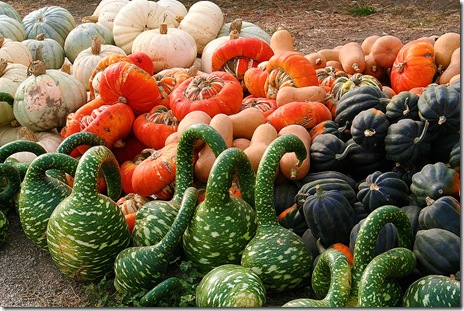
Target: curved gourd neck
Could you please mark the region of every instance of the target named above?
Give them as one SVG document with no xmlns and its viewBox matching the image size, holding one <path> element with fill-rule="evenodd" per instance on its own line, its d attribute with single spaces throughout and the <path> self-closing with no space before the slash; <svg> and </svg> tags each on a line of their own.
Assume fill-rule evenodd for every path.
<svg viewBox="0 0 464 311">
<path fill-rule="evenodd" d="M 68 155 L 59 153 L 47 153 L 36 158 L 30 165 L 25 175 L 24 182 L 28 182 L 30 180 L 45 180 L 50 177 L 46 173 L 47 170 L 52 169 L 60 170 L 65 172 L 71 176 L 74 177 L 78 165 L 78 161 L 74 158 Z"/>
<path fill-rule="evenodd" d="M 69 136 L 63 140 L 57 148 L 57 152 L 65 154 L 70 155 L 74 149 L 78 147 L 83 145 L 96 146 L 102 145 L 103 146 L 107 146 L 106 142 L 100 137 L 92 133 L 88 132 L 78 132 Z"/>
<path fill-rule="evenodd" d="M 18 140 L 6 144 L 0 147 L 0 163 L 4 163 L 7 158 L 16 153 L 21 152 L 31 152 L 37 156 L 48 153 L 41 145 L 40 146 L 37 142 L 24 140 Z"/>
<path fill-rule="evenodd" d="M 17 169 L 10 165 L 4 163 L 0 163 L 0 178 L 4 179 L 8 182 L 6 186 L 0 193 L 0 202 L 4 203 L 13 198 L 20 189 L 21 181 L 19 173 Z M 0 206 L 1 208 L 1 203 Z"/>
</svg>

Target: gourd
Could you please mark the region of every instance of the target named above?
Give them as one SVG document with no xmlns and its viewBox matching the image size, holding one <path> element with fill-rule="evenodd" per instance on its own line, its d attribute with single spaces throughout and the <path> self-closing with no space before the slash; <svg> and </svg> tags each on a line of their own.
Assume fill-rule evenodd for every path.
<svg viewBox="0 0 464 311">
<path fill-rule="evenodd" d="M 18 122 L 34 131 L 44 131 L 65 125 L 67 115 L 75 111 L 83 105 L 84 105 L 87 99 L 87 95 L 84 87 L 80 82 L 70 75 L 59 70 L 51 69 L 47 70 L 43 61 L 33 61 L 29 70 L 33 73 L 20 84 L 15 94 L 13 108 L 14 114 Z"/>
<path fill-rule="evenodd" d="M 282 156 L 279 162 L 279 170 L 286 179 L 291 180 L 300 180 L 306 176 L 310 169 L 310 157 L 309 155 L 311 142 L 311 138 L 306 128 L 301 125 L 297 124 L 291 124 L 284 127 L 279 131 L 278 135 L 293 134 L 300 138 L 305 145 L 307 150 L 307 156 L 305 160 L 299 166 L 298 164 L 299 162 L 294 153 L 288 153 Z"/>
<path fill-rule="evenodd" d="M 16 41 L 20 42 L 24 40 L 26 35 L 25 32 L 23 25 L 21 24 L 21 20 L 18 20 L 13 17 L 6 15 L 0 15 L 0 36 Z"/>
<path fill-rule="evenodd" d="M 311 63 L 316 70 L 321 68 L 325 68 L 326 66 L 326 59 L 324 55 L 318 52 L 313 52 L 311 53 L 305 55 L 305 56 Z"/>
<path fill-rule="evenodd" d="M 50 254 L 55 264 L 64 275 L 75 280 L 96 280 L 101 278 L 106 274 L 112 271 L 116 256 L 130 244 L 130 234 L 124 215 L 115 202 L 111 198 L 117 199 L 121 192 L 121 180 L 118 162 L 110 150 L 104 146 L 93 146 L 82 155 L 77 167 L 71 194 L 58 204 L 50 216 L 47 227 L 47 242 Z M 98 193 L 97 183 L 100 169 L 103 170 L 107 187 L 108 196 Z"/>
<path fill-rule="evenodd" d="M 11 165 L 6 163 L 0 163 L 0 176 L 2 180 L 0 191 L 0 214 L 1 212 L 0 218 L 2 218 L 0 228 L 0 245 L 4 240 L 8 232 L 8 219 L 6 216 L 12 207 L 13 209 L 15 205 L 15 198 L 17 194 L 20 190 L 21 184 L 21 178 L 19 173 L 17 169 Z"/>
<path fill-rule="evenodd" d="M 224 264 L 240 264 L 241 255 L 245 247 L 255 234 L 256 230 L 256 213 L 253 207 L 254 203 L 254 194 L 255 174 L 247 157 L 239 148 L 228 148 L 219 155 L 213 165 L 207 181 L 205 200 L 197 206 L 194 215 L 183 236 L 183 247 L 187 260 L 191 261 L 200 271 L 206 273 L 214 268 Z M 234 172 L 238 175 L 242 198 L 230 197 L 229 192 L 232 182 L 232 176 Z"/>
<path fill-rule="evenodd" d="M 147 292 L 139 301 L 139 305 L 143 307 L 155 307 L 162 302 L 163 298 L 167 297 L 170 294 L 177 289 L 182 286 L 181 280 L 177 277 L 173 276 L 165 279 L 159 283 L 152 289 Z"/>
<path fill-rule="evenodd" d="M 429 307 L 446 308 L 461 307 L 461 291 L 460 282 L 457 280 L 447 276 L 437 275 L 428 275 L 420 278 L 412 283 L 404 292 L 402 304 L 403 307 Z"/>
<path fill-rule="evenodd" d="M 35 142 L 26 140 L 16 140 L 9 142 L 0 147 L 0 163 L 8 163 L 17 169 L 19 173 L 22 181 L 24 177 L 30 163 L 31 162 L 20 162 L 11 158 L 11 156 L 17 153 L 26 151 L 34 154 L 38 156 L 47 153 L 44 147 Z"/>
<path fill-rule="evenodd" d="M 126 294 L 134 294 L 143 291 L 147 291 L 151 289 L 161 281 L 165 274 L 169 263 L 175 253 L 181 242 L 182 236 L 194 213 L 199 190 L 193 187 L 188 187 L 184 192 L 179 211 L 172 225 L 163 238 L 158 243 L 151 246 L 134 246 L 121 250 L 114 261 L 114 271 L 115 275 L 114 282 L 114 286 L 119 293 Z"/>
<path fill-rule="evenodd" d="M 349 42 L 342 46 L 339 51 L 339 60 L 345 72 L 348 74 L 362 73 L 365 68 L 365 62 L 364 53 L 360 44 L 356 42 Z"/>
<path fill-rule="evenodd" d="M 302 298 L 294 299 L 284 304 L 283 307 L 301 307 L 299 308 L 314 307 L 324 308 L 333 307 L 345 307 L 349 297 L 351 289 L 351 268 L 345 255 L 340 251 L 333 248 L 329 248 L 322 253 L 319 258 L 312 273 L 311 284 L 316 297 L 321 300 L 306 298 Z"/>
<path fill-rule="evenodd" d="M 170 201 L 157 200 L 146 203 L 137 213 L 136 221 L 132 235 L 132 240 L 135 246 L 149 245 L 153 245 L 159 242 L 167 232 L 178 213 L 184 190 L 192 185 L 194 180 L 194 168 L 192 159 L 196 142 L 200 140 L 206 142 L 217 156 L 222 152 L 228 148 L 224 140 L 217 131 L 207 124 L 201 123 L 195 123 L 186 128 L 180 137 L 177 147 L 176 166 L 177 164 L 175 182 L 176 186 L 174 194 Z"/>
<path fill-rule="evenodd" d="M 382 253 L 391 249 L 398 247 L 398 234 L 395 226 L 391 223 L 387 223 L 379 232 L 375 242 L 375 249 L 374 256 L 380 255 Z M 350 233 L 350 238 L 349 249 L 353 252 L 356 241 L 360 228 L 364 223 L 369 212 L 360 220 L 358 222 L 353 228 Z M 362 206 L 363 210 L 366 209 Z"/>
<path fill-rule="evenodd" d="M 25 176 L 19 193 L 18 204 L 18 210 L 22 227 L 28 239 L 43 250 L 48 251 L 47 238 L 47 226 L 50 216 L 57 205 L 71 193 L 71 188 L 70 186 L 55 178 L 47 175 L 47 170 L 52 169 L 63 171 L 73 177 L 77 167 L 78 161 L 74 158 L 65 154 L 57 153 L 46 153 L 33 160 L 29 166 Z"/>
<path fill-rule="evenodd" d="M 0 211 L 0 246 L 3 244 L 6 239 L 8 235 L 9 227 L 9 221 L 7 217 L 4 212 Z"/>
<path fill-rule="evenodd" d="M 278 137 L 269 145 L 260 162 L 256 176 L 255 197 L 255 207 L 257 215 L 258 227 L 255 235 L 246 247 L 242 255 L 241 265 L 250 269 L 257 274 L 263 282 L 267 292 L 280 292 L 301 286 L 308 282 L 310 277 L 310 271 L 308 267 L 313 263 L 312 255 L 299 236 L 279 225 L 275 212 L 273 200 L 273 186 L 276 172 L 280 158 L 287 152 L 295 152 L 300 162 L 306 157 L 306 148 L 299 138 L 291 133 Z M 289 261 L 280 260 L 285 257 L 294 259 Z"/>
<path fill-rule="evenodd" d="M 270 45 L 276 55 L 282 52 L 293 51 L 295 51 L 294 43 L 292 34 L 286 29 L 282 27 L 279 27 L 276 31 L 272 33 L 270 40 Z"/>
<path fill-rule="evenodd" d="M 265 305 L 266 299 L 266 291 L 262 282 L 258 275 L 249 269 L 235 264 L 224 264 L 213 269 L 203 276 L 195 291 L 196 306 L 201 308 L 214 307 L 220 307 L 224 308 L 237 307 L 243 308 L 248 307 L 261 307 Z"/>
<path fill-rule="evenodd" d="M 27 39 L 35 39 L 39 34 L 44 33 L 46 38 L 50 38 L 55 40 L 63 47 L 67 36 L 76 26 L 76 22 L 72 14 L 65 8 L 53 5 L 51 6 L 46 6 L 29 13 L 21 20 L 25 30 Z"/>
</svg>

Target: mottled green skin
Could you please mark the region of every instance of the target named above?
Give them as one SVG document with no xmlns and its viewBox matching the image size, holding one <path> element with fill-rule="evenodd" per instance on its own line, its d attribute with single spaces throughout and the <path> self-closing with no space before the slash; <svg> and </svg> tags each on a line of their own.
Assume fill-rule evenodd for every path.
<svg viewBox="0 0 464 311">
<path fill-rule="evenodd" d="M 250 192 L 254 199 L 254 191 L 255 175 L 249 159 L 243 151 L 237 148 L 229 148 L 219 155 L 213 165 L 207 183 L 205 200 L 198 205 L 193 218 L 183 236 L 183 247 L 187 260 L 191 261 L 201 272 L 206 273 L 217 266 L 225 264 L 240 264 L 241 256 L 244 249 L 255 234 L 257 225 L 256 212 L 244 199 L 230 196 L 229 192 L 232 182 L 233 172 L 237 173 L 239 180 L 240 188 Z"/>
<path fill-rule="evenodd" d="M 8 163 L 14 166 L 20 172 L 21 181 L 24 177 L 30 162 L 20 162 L 16 160 L 12 159 L 8 159 L 10 156 L 20 152 L 26 152 L 24 151 L 30 152 L 38 156 L 48 152 L 40 145 L 36 142 L 24 140 L 17 140 L 6 144 L 0 147 L 0 163 Z"/>
<path fill-rule="evenodd" d="M 329 248 L 321 254 L 314 269 L 311 282 L 313 290 L 317 298 L 320 298 L 320 300 L 305 298 L 294 299 L 284 304 L 283 307 L 344 307 L 349 297 L 351 289 L 351 268 L 345 255 L 337 249 Z"/>
<path fill-rule="evenodd" d="M 67 277 L 78 280 L 96 280 L 101 278 L 112 271 L 115 259 L 119 252 L 128 246 L 130 242 L 130 235 L 127 223 L 123 214 L 116 203 L 110 198 L 117 198 L 121 192 L 121 180 L 118 163 L 112 152 L 105 146 L 95 146 L 86 151 L 81 158 L 75 173 L 74 184 L 71 194 L 60 203 L 51 214 L 47 228 L 47 241 L 50 254 L 54 262 L 62 273 Z M 97 178 L 101 169 L 103 172 L 108 189 L 108 196 L 98 193 Z"/>
<path fill-rule="evenodd" d="M 359 283 L 358 307 L 400 307 L 402 302 L 403 292 L 396 278 L 404 277 L 411 273 L 415 267 L 416 263 L 416 258 L 411 250 L 404 248 L 393 248 L 375 257 L 368 265 L 365 269 Z"/>
<path fill-rule="evenodd" d="M 46 172 L 51 169 L 63 171 L 74 177 L 78 165 L 78 161 L 70 156 L 58 153 L 47 153 L 38 157 L 32 161 L 22 183 L 18 201 L 18 210 L 22 227 L 27 237 L 36 245 L 44 250 L 48 251 L 46 232 L 49 219 L 53 211 L 59 203 L 71 194 L 71 187 L 61 181 L 47 175 Z"/>
<path fill-rule="evenodd" d="M 169 277 L 163 281 L 158 284 L 141 298 L 139 302 L 140 306 L 145 307 L 156 307 L 163 298 L 165 296 L 171 295 L 172 293 L 177 291 L 178 289 L 182 288 L 182 284 L 179 278 L 175 277 Z"/>
<path fill-rule="evenodd" d="M 0 189 L 0 211 L 6 215 L 9 211 L 14 205 L 15 195 L 20 191 L 21 183 L 21 178 L 18 170 L 14 167 L 8 164 L 4 163 L 0 163 L 0 181 L 2 181 Z M 7 184 L 3 184 L 4 181 Z"/>
<path fill-rule="evenodd" d="M 427 275 L 415 281 L 408 287 L 403 296 L 402 307 L 425 307 L 448 308 L 454 308 L 461 307 L 461 303 L 460 282 L 447 276 L 439 275 Z"/>
<path fill-rule="evenodd" d="M 406 214 L 398 207 L 391 205 L 385 205 L 376 209 L 369 214 L 360 228 L 356 240 L 353 253 L 354 260 L 352 268 L 352 291 L 347 306 L 356 306 L 359 292 L 359 284 L 365 269 L 369 263 L 375 256 L 376 241 L 380 231 L 387 223 L 392 223 L 397 229 L 399 247 L 411 249 L 414 236 L 411 224 Z"/>
<path fill-rule="evenodd" d="M 231 264 L 224 264 L 213 269 L 203 277 L 196 289 L 196 306 L 201 308 L 216 307 L 228 308 L 231 307 L 237 307 L 241 308 L 248 307 L 261 307 L 265 304 L 266 298 L 266 291 L 263 283 L 257 274 L 254 273 L 249 269 L 239 265 Z"/>
<path fill-rule="evenodd" d="M 301 161 L 307 156 L 307 152 L 301 140 L 296 135 L 288 134 L 277 138 L 269 145 L 262 158 L 257 170 L 255 192 L 255 206 L 257 214 L 258 228 L 255 236 L 246 247 L 242 255 L 241 265 L 250 269 L 260 277 L 268 292 L 280 292 L 303 285 L 310 281 L 310 269 L 313 260 L 312 255 L 299 236 L 279 225 L 275 211 L 273 197 L 275 174 L 281 157 L 288 152 L 295 152 L 297 157 Z"/>
<path fill-rule="evenodd" d="M 97 146 L 101 145 L 103 146 L 107 146 L 105 140 L 94 134 L 89 132 L 78 132 L 69 136 L 63 140 L 57 148 L 57 152 L 66 154 L 70 155 L 74 149 L 80 146 L 86 145 L 93 146 Z"/>
<path fill-rule="evenodd" d="M 170 227 L 178 213 L 184 192 L 189 187 L 193 185 L 194 179 L 194 162 L 193 162 L 195 143 L 199 140 L 204 141 L 212 150 L 216 157 L 223 151 L 227 149 L 227 145 L 222 137 L 214 128 L 207 124 L 201 123 L 197 123 L 191 125 L 184 131 L 179 139 L 177 150 L 176 167 L 175 191 L 172 199 L 168 201 L 156 200 L 146 203 L 137 213 L 136 220 L 132 234 L 132 241 L 135 246 L 147 246 L 154 245 L 163 239 L 164 235 L 169 231 Z"/>
<path fill-rule="evenodd" d="M 137 246 L 126 248 L 119 253 L 114 263 L 114 273 L 115 271 L 114 286 L 118 292 L 133 294 L 143 291 L 149 291 L 161 281 L 165 275 L 169 263 L 173 253 L 180 247 L 182 236 L 193 216 L 196 206 L 196 202 L 198 195 L 198 191 L 195 187 L 190 187 L 185 190 L 183 199 L 178 213 L 170 229 L 162 240 L 155 245 L 149 246 Z"/>
<path fill-rule="evenodd" d="M 9 226 L 9 222 L 7 217 L 6 214 L 0 211 L 0 247 L 4 242 L 8 234 Z"/>
</svg>

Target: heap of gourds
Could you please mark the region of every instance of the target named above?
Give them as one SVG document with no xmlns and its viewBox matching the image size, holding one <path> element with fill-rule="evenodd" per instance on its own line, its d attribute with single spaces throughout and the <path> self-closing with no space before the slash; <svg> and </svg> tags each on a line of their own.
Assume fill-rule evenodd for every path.
<svg viewBox="0 0 464 311">
<path fill-rule="evenodd" d="M 459 306 L 460 298 L 460 222 L 460 34 L 450 33 L 404 42 L 392 35 L 367 37 L 362 43 L 350 42 L 342 46 L 305 55 L 295 50 L 291 34 L 283 28 L 270 35 L 254 24 L 237 19 L 225 24 L 221 9 L 211 1 L 198 1 L 188 9 L 177 0 L 103 0 L 88 19 L 77 26 L 69 11 L 57 6 L 45 7 L 20 18 L 12 6 L 0 1 L 0 241 L 4 242 L 8 229 L 7 212 L 17 210 L 27 238 L 48 253 L 63 274 L 77 280 L 97 280 L 113 272 L 115 288 L 122 293 L 146 293 L 140 303 L 154 307 L 166 292 L 182 285 L 177 278 L 165 278 L 169 262 L 178 255 L 192 262 L 205 276 L 197 287 L 197 306 L 265 306 L 266 293 L 279 293 L 311 285 L 313 296 L 290 301 L 284 306 Z"/>
</svg>

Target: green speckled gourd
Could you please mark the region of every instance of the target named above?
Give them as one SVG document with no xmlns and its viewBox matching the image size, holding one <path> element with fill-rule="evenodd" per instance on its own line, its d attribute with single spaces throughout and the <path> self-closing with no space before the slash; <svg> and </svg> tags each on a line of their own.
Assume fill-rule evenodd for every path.
<svg viewBox="0 0 464 311">
<path fill-rule="evenodd" d="M 201 123 L 197 123 L 191 125 L 184 131 L 179 139 L 177 148 L 175 189 L 173 197 L 170 201 L 155 200 L 147 203 L 142 206 L 137 213 L 136 220 L 132 234 L 132 241 L 135 246 L 147 246 L 157 244 L 169 230 L 172 223 L 177 215 L 185 189 L 193 185 L 194 177 L 194 167 L 193 160 L 195 144 L 198 140 L 204 141 L 212 150 L 217 157 L 223 151 L 227 149 L 227 145 L 222 137 L 214 128 L 207 124 Z"/>
<path fill-rule="evenodd" d="M 418 308 L 423 307 L 448 308 L 456 308 L 461 307 L 461 299 L 460 282 L 447 276 L 439 275 L 427 275 L 413 282 L 406 290 L 403 296 L 402 307 L 414 307 Z"/>
<path fill-rule="evenodd" d="M 411 224 L 406 214 L 398 207 L 391 205 L 384 205 L 374 210 L 367 216 L 358 233 L 354 247 L 352 273 L 352 290 L 348 301 L 347 306 L 351 307 L 357 305 L 359 292 L 359 285 L 364 271 L 369 263 L 375 256 L 376 240 L 381 229 L 388 223 L 392 223 L 397 229 L 399 247 L 403 247 L 408 249 L 412 248 L 414 238 Z"/>
<path fill-rule="evenodd" d="M 9 221 L 6 215 L 6 214 L 1 211 L 0 212 L 0 246 L 3 244 L 7 237 L 9 228 Z"/>
<path fill-rule="evenodd" d="M 50 254 L 53 260 L 61 272 L 69 278 L 79 280 L 97 280 L 112 271 L 115 259 L 119 252 L 128 246 L 130 242 L 130 234 L 127 223 L 122 212 L 113 200 L 119 197 L 121 190 L 121 179 L 118 162 L 112 152 L 106 146 L 94 146 L 87 150 L 82 156 L 77 167 L 71 194 L 58 204 L 50 216 L 47 228 L 47 241 Z M 108 196 L 98 193 L 97 178 L 102 169 L 106 182 Z"/>
<path fill-rule="evenodd" d="M 183 233 L 191 220 L 196 207 L 196 202 L 198 195 L 198 190 L 193 187 L 188 187 L 184 193 L 180 208 L 175 219 L 170 228 L 162 240 L 155 245 L 147 246 L 135 246 L 124 249 L 118 254 L 114 263 L 114 273 L 115 271 L 114 285 L 117 291 L 124 294 L 133 294 L 144 291 L 148 291 L 152 289 L 162 280 L 166 273 L 167 268 L 173 254 L 180 246 Z"/>
<path fill-rule="evenodd" d="M 218 266 L 225 264 L 240 264 L 242 253 L 245 247 L 255 234 L 257 225 L 255 209 L 248 202 L 254 202 L 255 182 L 255 174 L 247 155 L 241 150 L 237 148 L 228 148 L 219 155 L 213 164 L 207 183 L 205 200 L 198 205 L 193 218 L 186 230 L 183 237 L 183 247 L 186 258 L 194 264 L 201 272 L 205 273 Z M 229 192 L 232 182 L 233 172 L 237 173 L 242 198 L 229 196 Z"/>
<path fill-rule="evenodd" d="M 262 307 L 266 301 L 266 291 L 263 283 L 257 274 L 253 272 L 249 269 L 239 265 L 231 264 L 225 264 L 214 268 L 204 276 L 196 288 L 196 306 L 201 308 L 218 307 L 222 308 L 237 307 L 241 308 L 250 307 Z"/>
<path fill-rule="evenodd" d="M 20 175 L 17 169 L 11 165 L 4 163 L 0 163 L 0 212 L 6 215 L 12 207 L 13 209 L 15 205 L 15 197 L 20 190 L 21 184 L 21 180 Z"/>
<path fill-rule="evenodd" d="M 402 247 L 389 250 L 377 256 L 371 260 L 365 269 L 359 283 L 358 307 L 400 307 L 402 303 L 403 292 L 396 278 L 400 278 L 406 276 L 414 270 L 416 262 L 416 259 L 412 251 Z"/>
<path fill-rule="evenodd" d="M 107 146 L 106 141 L 100 137 L 92 133 L 88 132 L 77 132 L 65 138 L 60 144 L 57 148 L 57 152 L 66 154 L 71 156 L 72 151 L 76 148 L 83 145 L 96 146 L 102 145 L 103 146 Z"/>
<path fill-rule="evenodd" d="M 37 142 L 25 140 L 17 140 L 6 144 L 0 147 L 0 163 L 7 163 L 13 166 L 17 169 L 20 174 L 21 180 L 23 180 L 30 162 L 20 162 L 15 159 L 9 158 L 10 156 L 20 152 L 30 152 L 38 156 L 48 152 L 40 145 Z"/>
<path fill-rule="evenodd" d="M 312 287 L 316 297 L 320 299 L 300 298 L 292 300 L 284 304 L 283 307 L 297 307 L 301 308 L 314 307 L 324 308 L 335 307 L 345 307 L 351 290 L 351 268 L 345 255 L 337 249 L 330 248 L 323 251 L 318 260 L 313 271 L 311 282 Z"/>
<path fill-rule="evenodd" d="M 47 238 L 46 233 L 49 218 L 53 211 L 59 203 L 71 194 L 72 188 L 67 184 L 46 174 L 47 170 L 52 169 L 63 171 L 74 177 L 79 162 L 71 156 L 59 153 L 48 153 L 39 156 L 31 162 L 22 183 L 18 201 L 18 210 L 22 227 L 27 237 L 36 245 L 48 252 Z"/>
<path fill-rule="evenodd" d="M 264 153 L 257 169 L 255 191 L 255 207 L 257 214 L 258 227 L 255 235 L 246 247 L 242 255 L 241 265 L 250 269 L 262 279 L 267 292 L 280 292 L 302 286 L 310 281 L 310 272 L 313 260 L 311 253 L 299 236 L 279 225 L 275 211 L 273 200 L 273 186 L 279 161 L 286 152 L 294 152 L 300 161 L 304 160 L 307 155 L 307 151 L 302 142 L 298 137 L 292 134 L 285 134 L 273 140 Z"/>
<path fill-rule="evenodd" d="M 152 289 L 145 294 L 139 301 L 139 305 L 143 307 L 157 307 L 162 302 L 163 298 L 182 288 L 182 284 L 181 280 L 177 277 L 169 277 L 158 284 Z"/>
</svg>

